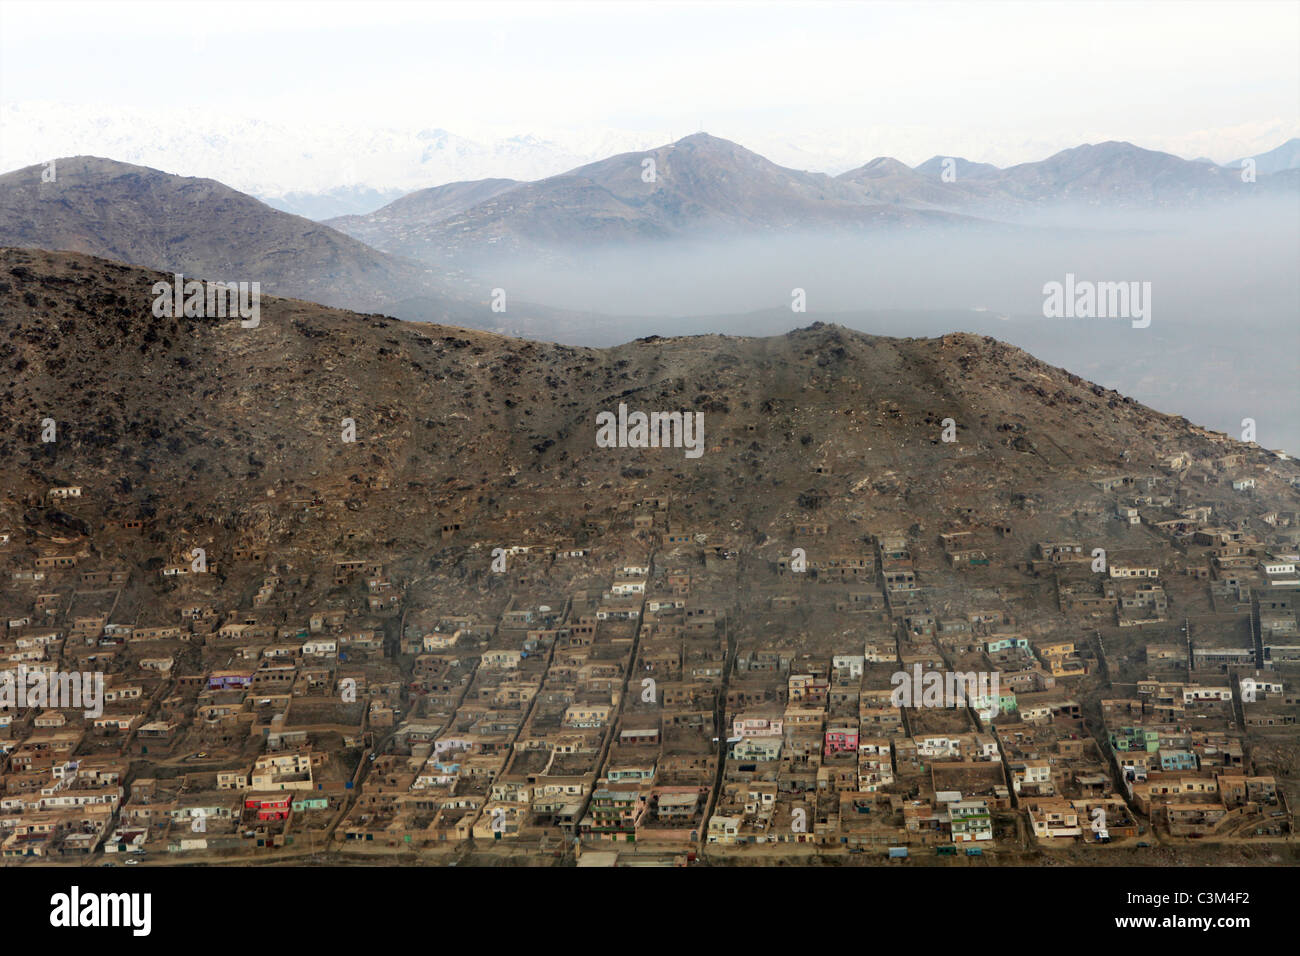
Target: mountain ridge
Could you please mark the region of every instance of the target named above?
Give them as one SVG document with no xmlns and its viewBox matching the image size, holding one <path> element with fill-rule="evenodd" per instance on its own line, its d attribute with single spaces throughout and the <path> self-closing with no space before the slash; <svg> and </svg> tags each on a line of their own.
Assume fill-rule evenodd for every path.
<svg viewBox="0 0 1300 956">
<path fill-rule="evenodd" d="M 951 164 L 956 177 L 944 177 L 946 159 L 937 156 L 913 169 L 886 155 L 834 177 L 782 167 L 735 143 L 702 132 L 654 149 L 625 153 L 534 182 L 517 184 L 439 218 L 436 198 L 455 187 L 467 194 L 476 183 L 452 184 L 415 192 L 366 216 L 332 219 L 327 222 L 380 248 L 423 261 L 452 260 L 574 244 L 589 237 L 602 242 L 794 229 L 908 227 L 927 224 L 950 226 L 1011 221 L 1030 209 L 1060 203 L 1139 209 L 1171 208 L 1250 197 L 1254 187 L 1229 168 L 1203 164 L 1118 141 L 1080 145 L 1043 159 L 1002 169 L 963 160 Z M 1269 188 L 1295 189 L 1292 178 L 1279 175 Z M 654 181 L 645 181 L 647 163 L 653 163 Z"/>
<path fill-rule="evenodd" d="M 53 161 L 54 181 L 44 182 L 41 175 L 48 167 L 37 165 L 0 175 L 0 245 L 81 252 L 134 265 L 219 281 L 258 282 L 262 293 L 309 300 L 336 307 L 362 311 L 385 309 L 406 320 L 507 328 L 544 330 L 566 322 L 573 313 L 513 299 L 507 315 L 492 312 L 489 289 L 449 270 L 386 253 L 328 226 L 274 208 L 214 180 L 181 176 L 100 157 L 69 157 Z"/>
<path fill-rule="evenodd" d="M 37 165 L 0 175 L 0 244 L 72 250 L 179 273 L 225 274 L 227 280 L 262 281 L 264 289 L 325 302 L 386 305 L 431 286 L 424 266 L 399 260 L 329 227 L 276 209 L 212 179 L 181 176 L 100 157 L 78 156 L 53 161 L 53 182 L 41 178 L 47 167 Z"/>
<path fill-rule="evenodd" d="M 75 476 L 115 519 L 168 509 L 175 529 L 199 518 L 189 505 L 220 508 L 234 526 L 256 521 L 266 502 L 311 487 L 346 500 L 376 481 L 418 501 L 420 490 L 456 486 L 461 504 L 526 489 L 578 496 L 629 484 L 663 487 L 719 520 L 729 489 L 764 488 L 746 507 L 748 527 L 769 529 L 817 487 L 871 521 L 942 521 L 958 499 L 992 513 L 1028 496 L 1041 504 L 1091 487 L 1091 481 L 1114 472 L 1164 474 L 1163 456 L 1176 453 L 1207 461 L 1225 443 L 1279 470 L 1295 465 L 1159 412 L 988 337 L 957 333 L 933 339 L 883 338 L 820 323 L 767 339 L 712 335 L 644 339 L 607 349 L 575 348 L 432 324 L 416 324 L 267 295 L 255 330 L 232 321 L 152 317 L 152 284 L 167 275 L 74 253 L 0 249 L 0 364 L 11 374 L 6 399 L 11 423 L 0 446 L 11 490 L 35 490 L 60 475 Z M 704 412 L 706 454 L 692 462 L 676 450 L 601 449 L 593 443 L 595 416 L 622 403 L 634 409 Z M 41 444 L 38 425 L 47 415 L 61 424 L 56 446 Z M 417 546 L 423 520 L 387 532 Z M 355 447 L 338 440 L 341 421 L 354 420 L 360 437 Z M 943 421 L 952 418 L 959 441 L 940 442 Z M 183 499 L 167 500 L 163 489 L 188 487 Z"/>
</svg>

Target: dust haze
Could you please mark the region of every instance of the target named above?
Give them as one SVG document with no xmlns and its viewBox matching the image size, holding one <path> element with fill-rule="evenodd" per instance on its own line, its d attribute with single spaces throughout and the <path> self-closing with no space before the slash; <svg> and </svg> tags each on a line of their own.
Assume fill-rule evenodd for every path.
<svg viewBox="0 0 1300 956">
<path fill-rule="evenodd" d="M 1033 218 L 1010 223 L 890 230 L 859 234 L 787 233 L 765 237 L 557 248 L 528 260 L 477 261 L 470 268 L 483 282 L 508 289 L 519 300 L 592 316 L 590 323 L 574 320 L 544 336 L 567 344 L 605 346 L 644 336 L 701 334 L 770 335 L 822 321 L 883 335 L 931 336 L 960 331 L 996 336 L 1039 357 L 1165 411 L 1240 438 L 1242 418 L 1253 418 L 1262 446 L 1300 453 L 1298 362 L 1300 347 L 1300 198 L 1276 196 L 1194 210 L 1107 212 L 1061 206 L 1035 211 Z M 1043 317 L 1044 285 L 1071 273 L 1079 280 L 1151 282 L 1151 326 L 1134 329 L 1128 319 L 1051 319 Z M 791 311 L 793 289 L 806 291 L 806 312 Z"/>
</svg>

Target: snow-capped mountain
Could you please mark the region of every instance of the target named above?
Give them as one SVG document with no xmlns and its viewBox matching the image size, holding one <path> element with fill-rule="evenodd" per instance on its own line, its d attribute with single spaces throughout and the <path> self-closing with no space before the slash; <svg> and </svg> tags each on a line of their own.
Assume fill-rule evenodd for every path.
<svg viewBox="0 0 1300 956">
<path fill-rule="evenodd" d="M 371 213 L 402 195 L 451 183 L 495 179 L 534 181 L 627 152 L 650 150 L 703 130 L 687 129 L 622 130 L 597 126 L 519 131 L 486 126 L 479 130 L 451 132 L 414 117 L 409 128 L 365 127 L 353 123 L 269 122 L 253 118 L 216 116 L 208 124 L 171 112 L 35 102 L 0 102 L 0 172 L 36 164 L 57 156 L 98 155 L 183 175 L 212 178 L 258 198 L 276 208 L 317 220 Z M 1111 130 L 1095 130 L 1069 143 L 1040 133 L 848 124 L 838 129 L 709 129 L 708 133 L 741 143 L 774 162 L 791 169 L 835 176 L 857 169 L 872 156 L 890 155 L 909 165 L 937 156 L 962 156 L 1001 167 L 1033 161 L 1079 144 L 1117 139 Z M 1233 128 L 1229 140 L 1263 151 L 1298 131 L 1292 121 Z M 1205 134 L 1142 142 L 1145 147 L 1185 156 L 1204 155 L 1216 137 Z M 1295 164 L 1293 142 L 1269 154 L 1261 173 Z"/>
<path fill-rule="evenodd" d="M 350 126 L 273 124 L 253 119 L 196 125 L 191 118 L 140 110 L 103 110 L 59 104 L 7 103 L 0 106 L 0 170 L 11 170 L 65 155 L 101 155 L 182 175 L 216 179 L 282 210 L 315 218 L 369 212 L 407 192 L 452 182 L 494 177 L 528 180 L 540 179 L 621 152 L 650 147 L 665 141 L 664 133 L 628 134 L 605 131 L 561 141 L 541 133 L 472 140 L 438 128 L 360 130 Z"/>
</svg>

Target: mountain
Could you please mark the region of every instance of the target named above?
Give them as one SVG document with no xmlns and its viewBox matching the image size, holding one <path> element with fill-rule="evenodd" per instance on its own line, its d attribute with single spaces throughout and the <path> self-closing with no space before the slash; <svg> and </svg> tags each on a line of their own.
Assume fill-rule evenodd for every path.
<svg viewBox="0 0 1300 956">
<path fill-rule="evenodd" d="M 376 247 L 384 247 L 395 254 L 416 255 L 427 248 L 436 226 L 445 220 L 520 185 L 519 181 L 508 179 L 487 179 L 469 182 L 459 182 L 417 191 L 397 199 L 368 215 L 341 216 L 328 220 L 326 224 Z"/>
<path fill-rule="evenodd" d="M 345 215 L 366 215 L 397 197 L 435 185 L 494 178 L 534 181 L 563 173 L 612 155 L 653 149 L 676 138 L 664 130 L 542 129 L 462 135 L 448 130 L 423 126 L 369 128 L 303 119 L 278 122 L 247 118 L 238 137 L 216 131 L 199 135 L 177 126 L 172 114 L 163 110 L 75 106 L 64 102 L 0 102 L 0 169 L 18 168 L 56 156 L 95 154 L 129 163 L 215 179 L 281 210 L 318 220 Z M 836 173 L 857 166 L 886 138 L 903 155 L 921 144 L 906 130 L 839 129 L 756 131 L 742 139 L 752 149 L 784 166 Z M 958 182 L 982 178 L 997 167 L 957 159 Z M 1265 175 L 1295 164 L 1293 140 L 1257 158 L 1286 153 L 1291 158 L 1257 167 Z M 944 157 L 941 153 L 915 168 L 924 175 L 938 178 Z M 997 142 L 985 147 L 989 156 L 1018 155 Z"/>
<path fill-rule="evenodd" d="M 1129 143 L 1115 141 L 1066 149 L 1042 161 L 1015 165 L 985 179 L 1002 199 L 1018 199 L 1038 204 L 1069 203 L 1126 207 L 1182 206 L 1204 201 L 1249 195 L 1248 188 L 1234 171 L 1185 160 L 1171 154 L 1144 149 Z"/>
<path fill-rule="evenodd" d="M 970 225 L 982 220 L 1013 221 L 1036 207 L 1065 204 L 1114 209 L 1179 208 L 1255 195 L 1234 171 L 1119 142 L 1080 146 L 1039 161 L 1001 169 L 985 164 L 956 161 L 954 182 L 943 181 L 944 157 L 935 157 L 915 169 L 884 156 L 835 177 L 784 168 L 734 143 L 701 133 L 655 149 L 622 154 L 535 182 L 479 180 L 418 191 L 369 215 L 331 219 L 329 225 L 386 251 L 426 262 L 449 262 L 478 268 L 520 254 L 572 258 L 585 246 L 623 246 L 637 241 L 755 236 L 804 230 L 841 231 L 887 226 Z M 1286 176 L 1271 182 L 1264 176 L 1265 192 L 1292 190 Z"/>
<path fill-rule="evenodd" d="M 425 268 L 387 255 L 324 225 L 278 211 L 217 181 L 183 177 L 98 157 L 78 156 L 54 160 L 54 182 L 42 182 L 43 165 L 33 166 L 0 175 L 0 244 L 80 252 L 172 272 L 262 283 L 262 291 L 351 307 L 382 308 L 434 290 L 434 282 Z"/>
<path fill-rule="evenodd" d="M 837 177 L 839 181 L 852 184 L 858 188 L 864 200 L 908 206 L 922 206 L 940 209 L 956 209 L 981 201 L 990 200 L 995 194 L 977 181 L 973 183 L 962 174 L 960 165 L 954 165 L 958 175 L 951 183 L 941 179 L 942 165 L 932 167 L 933 159 L 922 165 L 935 172 L 922 171 L 922 167 L 912 168 L 893 158 L 879 157 L 858 168 L 844 173 Z M 967 164 L 969 169 L 976 164 Z"/>
<path fill-rule="evenodd" d="M 555 288 L 575 288 L 560 267 L 615 274 L 619 268 L 645 271 L 645 242 L 679 257 L 697 240 L 786 238 L 802 245 L 811 234 L 824 241 L 891 228 L 950 227 L 1010 222 L 1036 206 L 1062 200 L 1092 207 L 1151 208 L 1239 196 L 1300 196 L 1300 173 L 1289 169 L 1243 185 L 1237 172 L 1116 143 L 1067 150 L 1044 161 L 946 184 L 884 156 L 836 178 L 781 167 L 733 143 L 699 133 L 645 153 L 626 153 L 530 184 L 504 179 L 456 183 L 410 194 L 369 215 L 331 220 L 338 229 L 278 211 L 212 180 L 191 179 L 105 159 L 77 157 L 54 161 L 54 181 L 42 182 L 43 165 L 0 175 L 0 242 L 21 246 L 80 251 L 154 268 L 261 283 L 263 293 L 303 298 L 329 305 L 550 339 L 621 324 L 598 313 L 611 311 L 608 293 L 556 295 Z M 507 311 L 495 308 L 498 287 L 511 293 Z M 551 302 L 564 308 L 538 307 L 525 299 Z"/>
<path fill-rule="evenodd" d="M 450 269 L 436 268 L 384 253 L 327 226 L 273 209 L 257 200 L 211 180 L 188 178 L 95 157 L 72 157 L 54 161 L 55 181 L 42 183 L 42 165 L 0 175 L 0 245 L 82 252 L 127 263 L 195 276 L 261 283 L 261 292 L 372 312 L 381 311 L 411 321 L 437 321 L 529 335 L 553 335 L 567 328 L 599 325 L 599 317 L 510 299 L 505 313 L 493 312 L 491 287 Z"/>
<path fill-rule="evenodd" d="M 872 201 L 850 183 L 818 173 L 802 172 L 777 165 L 736 144 L 701 132 L 656 149 L 622 154 L 559 175 L 510 188 L 438 220 L 442 193 L 429 197 L 427 214 L 424 201 L 400 205 L 396 202 L 362 219 L 335 219 L 329 223 L 353 236 L 364 237 L 378 248 L 429 261 L 600 244 L 620 244 L 640 240 L 748 235 L 814 228 L 854 228 L 952 220 L 945 214 L 906 209 Z M 458 184 L 466 191 L 476 184 Z"/>
<path fill-rule="evenodd" d="M 570 535 L 629 496 L 668 494 L 681 521 L 702 528 L 730 528 L 747 547 L 815 508 L 819 521 L 885 528 L 1012 515 L 1023 544 L 1079 535 L 1080 504 L 1097 497 L 1092 481 L 1115 473 L 1166 476 L 1160 458 L 1178 451 L 1201 463 L 1230 449 L 1270 468 L 1257 497 L 1246 501 L 1218 484 L 1198 491 L 1263 510 L 1298 468 L 1259 449 L 1204 432 L 987 337 L 885 338 L 820 324 L 768 339 L 716 335 L 646 339 L 607 349 L 571 348 L 436 325 L 407 323 L 266 296 L 257 329 L 231 320 L 153 318 L 151 286 L 166 275 L 74 253 L 0 249 L 0 363 L 5 369 L 7 428 L 0 436 L 0 524 L 23 525 L 22 498 L 68 480 L 83 486 L 98 521 L 148 516 L 160 546 L 203 532 L 224 547 L 252 530 L 288 555 L 300 547 L 328 554 L 350 527 L 376 542 L 375 559 L 424 563 L 449 513 L 472 535 L 484 534 L 505 501 L 528 499 L 530 526 Z M 680 449 L 598 448 L 595 416 L 621 404 L 640 410 L 701 412 L 704 454 L 691 459 Z M 308 521 L 293 502 L 320 498 L 327 517 Z M 58 442 L 43 445 L 37 431 L 46 416 L 59 422 Z M 939 441 L 944 418 L 955 419 L 958 442 Z M 357 442 L 339 440 L 343 419 L 354 421 Z M 1104 507 L 1096 520 L 1102 534 L 1117 526 Z M 470 540 L 494 540 L 515 522 Z"/>
<path fill-rule="evenodd" d="M 934 188 L 932 193 L 926 190 L 933 184 L 919 173 L 897 160 L 889 157 L 878 157 L 860 167 L 837 176 L 836 180 L 858 186 L 863 199 L 886 203 L 905 203 L 931 198 L 939 200 L 944 196 L 942 189 Z"/>
<path fill-rule="evenodd" d="M 279 209 L 315 219 L 348 214 L 365 214 L 401 195 L 436 184 L 495 176 L 534 181 L 616 153 L 664 142 L 668 135 L 607 130 L 522 130 L 507 134 L 460 135 L 445 129 L 416 125 L 398 128 L 301 119 L 273 121 L 245 116 L 238 137 L 219 130 L 200 133 L 177 126 L 173 113 L 163 110 L 77 105 L 48 101 L 0 103 L 0 169 L 12 169 L 56 156 L 88 153 L 193 176 L 214 178 Z M 375 194 L 389 197 L 374 203 Z"/>
<path fill-rule="evenodd" d="M 1300 168 L 1300 138 L 1293 138 L 1274 149 L 1253 157 L 1256 163 L 1256 174 L 1270 175 L 1289 170 Z M 1226 164 L 1235 171 L 1239 171 L 1245 158 Z"/>
<path fill-rule="evenodd" d="M 836 178 L 861 185 L 872 199 L 907 204 L 924 204 L 998 218 L 1030 206 L 1077 204 L 1114 208 L 1184 207 L 1204 202 L 1251 196 L 1252 190 L 1240 180 L 1240 162 L 1221 167 L 1205 159 L 1185 160 L 1168 153 L 1145 149 L 1126 142 L 1108 142 L 1063 150 L 1045 159 L 1004 168 L 954 158 L 952 183 L 941 180 L 947 158 L 938 155 L 910 170 L 898 161 L 882 157 Z M 1300 140 L 1293 140 L 1257 158 L 1257 172 L 1264 177 L 1300 166 Z M 1274 184 L 1283 189 L 1292 188 L 1287 180 Z"/>
<path fill-rule="evenodd" d="M 935 156 L 930 159 L 914 167 L 915 171 L 928 178 L 939 179 L 951 159 L 956 181 L 984 178 L 995 175 L 1000 172 L 1000 168 L 992 164 L 973 162 L 960 157 L 951 157 Z"/>
<path fill-rule="evenodd" d="M 360 186 L 340 186 L 320 192 L 290 191 L 277 196 L 258 196 L 263 202 L 275 209 L 319 222 L 328 219 L 351 215 L 364 215 L 406 195 L 406 191 L 390 189 L 379 190 Z"/>
<path fill-rule="evenodd" d="M 1145 149 L 1127 143 L 1110 142 L 1064 150 L 1044 160 L 1020 164 L 1004 169 L 959 160 L 952 166 L 956 174 L 951 182 L 943 182 L 944 159 L 936 156 L 912 170 L 895 160 L 878 159 L 837 178 L 860 185 L 870 199 L 907 205 L 957 210 L 994 219 L 1014 218 L 1030 208 L 1060 204 L 1083 205 L 1099 208 L 1135 208 L 1186 207 L 1201 203 L 1253 195 L 1235 170 Z"/>
</svg>

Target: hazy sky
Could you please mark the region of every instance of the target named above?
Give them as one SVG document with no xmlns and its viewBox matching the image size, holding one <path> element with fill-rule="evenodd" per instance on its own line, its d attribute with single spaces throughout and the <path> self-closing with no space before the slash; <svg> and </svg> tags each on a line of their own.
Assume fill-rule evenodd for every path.
<svg viewBox="0 0 1300 956">
<path fill-rule="evenodd" d="M 867 138 L 882 152 L 916 163 L 938 152 L 1004 164 L 1041 158 L 1059 148 L 1113 138 L 1223 162 L 1275 146 L 1300 132 L 1300 2 L 1025 3 L 542 3 L 133 3 L 0 0 L 0 100 L 176 110 L 176 122 L 210 122 L 230 130 L 244 119 L 444 128 L 468 137 L 565 129 L 669 132 L 680 137 L 699 128 L 749 145 L 762 138 L 808 136 L 814 153 Z"/>
</svg>

